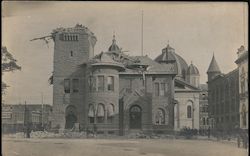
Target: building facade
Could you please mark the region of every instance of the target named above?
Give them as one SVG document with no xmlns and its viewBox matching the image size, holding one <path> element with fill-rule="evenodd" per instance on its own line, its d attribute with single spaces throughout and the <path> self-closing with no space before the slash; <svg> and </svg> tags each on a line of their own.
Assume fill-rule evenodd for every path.
<svg viewBox="0 0 250 156">
<path fill-rule="evenodd" d="M 216 61 L 214 55 L 213 57 L 207 72 L 208 76 L 208 95 L 209 115 L 210 119 L 211 117 L 213 129 L 219 132 L 227 133 L 231 134 L 229 133 L 233 132 L 239 125 L 240 116 L 239 111 L 239 85 L 238 80 L 239 82 L 238 74 L 239 76 L 239 71 L 240 70 L 236 69 L 226 74 L 222 74 Z"/>
<path fill-rule="evenodd" d="M 245 49 L 244 46 L 241 46 L 238 50 L 237 55 L 238 53 L 238 59 L 234 62 L 238 65 L 239 71 L 239 85 L 240 101 L 240 105 L 239 109 L 240 113 L 240 128 L 246 130 L 248 130 L 248 109 L 249 105 L 248 94 L 248 50 Z"/>
<path fill-rule="evenodd" d="M 96 131 L 98 133 L 118 134 L 122 135 L 139 130 L 148 133 L 156 132 L 161 133 L 171 132 L 176 129 L 187 127 L 199 129 L 199 73 L 197 68 L 192 63 L 189 67 L 184 59 L 179 56 L 172 47 L 168 45 L 157 58 L 153 60 L 147 56 L 130 56 L 125 54 L 116 43 L 115 35 L 111 45 L 107 51 L 94 56 L 94 46 L 97 40 L 93 33 L 87 28 L 79 24 L 72 28 L 61 28 L 55 29 L 52 33 L 52 37 L 55 43 L 54 54 L 53 89 L 53 118 L 52 127 L 56 127 L 62 129 L 75 129 Z M 174 117 L 178 115 L 182 115 L 177 121 Z"/>
<path fill-rule="evenodd" d="M 51 125 L 51 121 L 52 107 L 51 105 L 45 104 L 43 106 L 40 104 L 26 104 L 28 105 L 20 104 L 4 104 L 2 107 L 2 129 L 3 133 L 6 133 L 19 132 L 23 131 L 25 127 L 25 124 L 31 124 L 33 130 L 38 130 L 43 127 L 47 128 L 45 129 L 49 129 Z"/>
<path fill-rule="evenodd" d="M 202 84 L 200 87 L 201 89 L 199 101 L 200 111 L 200 134 L 205 134 L 209 131 L 208 130 L 213 128 L 211 124 L 211 122 L 209 116 L 208 98 L 208 89 L 207 84 Z"/>
</svg>

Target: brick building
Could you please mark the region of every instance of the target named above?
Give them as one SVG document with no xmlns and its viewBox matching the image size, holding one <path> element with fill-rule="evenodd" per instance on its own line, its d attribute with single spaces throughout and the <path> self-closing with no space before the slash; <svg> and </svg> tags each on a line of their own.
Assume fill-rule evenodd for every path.
<svg viewBox="0 0 250 156">
<path fill-rule="evenodd" d="M 187 127 L 199 129 L 199 73 L 197 68 L 192 63 L 189 67 L 184 59 L 179 56 L 172 47 L 168 45 L 157 58 L 153 60 L 147 56 L 130 56 L 125 54 L 116 43 L 115 35 L 113 38 L 112 43 L 107 52 L 102 52 L 94 57 L 94 47 L 97 40 L 93 33 L 87 28 L 78 24 L 72 28 L 60 28 L 56 29 L 51 33 L 55 44 L 54 49 L 53 93 L 53 119 L 52 126 L 63 129 L 95 130 L 99 133 L 112 133 L 123 135 L 132 131 L 155 132 L 163 133 Z"/>
<path fill-rule="evenodd" d="M 238 74 L 239 76 L 239 71 L 240 70 L 236 69 L 226 74 L 221 73 L 221 72 L 217 63 L 214 56 L 213 57 L 207 72 L 208 76 L 208 95 L 209 113 L 210 111 L 209 117 L 211 117 L 212 121 L 211 120 L 213 127 L 214 130 L 226 133 L 230 133 L 231 132 L 238 126 L 239 122 L 239 116 L 239 94 L 238 89 L 239 91 L 239 85 L 238 80 L 239 82 Z"/>
<path fill-rule="evenodd" d="M 4 104 L 2 107 L 2 133 L 20 132 L 24 130 L 24 127 L 26 123 L 30 123 L 32 125 L 32 129 L 35 130 L 39 130 L 40 127 L 41 129 L 42 123 L 45 128 L 50 128 L 51 122 L 52 106 L 47 104 L 42 105 L 40 104 L 26 104 L 28 105 L 20 104 Z"/>
<path fill-rule="evenodd" d="M 239 71 L 239 85 L 240 101 L 240 105 L 239 109 L 240 113 L 240 128 L 246 130 L 248 130 L 248 109 L 249 105 L 248 94 L 248 51 L 243 47 L 245 46 L 241 46 L 238 50 L 237 55 L 238 53 L 238 59 L 234 62 L 238 65 Z"/>
<path fill-rule="evenodd" d="M 206 134 L 207 131 L 210 127 L 210 129 L 213 128 L 211 124 L 211 122 L 209 116 L 208 98 L 208 89 L 207 84 L 202 84 L 200 88 L 201 88 L 200 96 L 199 100 L 200 112 L 199 118 L 200 116 L 200 126 L 201 134 Z"/>
</svg>

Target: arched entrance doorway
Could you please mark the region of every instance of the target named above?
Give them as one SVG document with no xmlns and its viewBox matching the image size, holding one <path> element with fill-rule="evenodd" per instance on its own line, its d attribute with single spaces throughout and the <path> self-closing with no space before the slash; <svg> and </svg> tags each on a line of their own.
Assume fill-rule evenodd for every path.
<svg viewBox="0 0 250 156">
<path fill-rule="evenodd" d="M 142 111 L 140 107 L 136 105 L 135 105 L 131 107 L 129 112 L 130 120 L 130 129 L 141 129 L 141 121 Z"/>
<path fill-rule="evenodd" d="M 77 121 L 76 110 L 75 106 L 70 105 L 70 107 L 69 105 L 66 109 L 66 114 L 65 119 L 66 117 L 65 129 L 72 129 Z"/>
</svg>

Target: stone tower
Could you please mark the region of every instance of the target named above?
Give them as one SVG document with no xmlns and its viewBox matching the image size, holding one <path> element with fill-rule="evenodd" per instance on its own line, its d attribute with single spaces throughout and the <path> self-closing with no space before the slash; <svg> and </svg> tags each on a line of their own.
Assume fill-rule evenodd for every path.
<svg viewBox="0 0 250 156">
<path fill-rule="evenodd" d="M 74 27 L 70 28 L 58 28 L 52 31 L 52 35 L 54 42 L 54 51 L 53 74 L 53 115 L 52 128 L 57 127 L 61 129 L 67 128 L 71 128 L 76 123 L 83 124 L 83 114 L 79 113 L 79 112 L 83 111 L 84 99 L 85 82 L 84 79 L 85 72 L 84 71 L 83 64 L 93 57 L 94 53 L 94 47 L 97 40 L 93 33 L 86 27 L 78 24 Z"/>
<path fill-rule="evenodd" d="M 188 83 L 198 88 L 200 83 L 199 79 L 200 77 L 199 71 L 197 67 L 191 62 L 191 63 L 188 68 L 187 70 L 187 74 L 186 78 Z"/>
<path fill-rule="evenodd" d="M 208 81 L 212 80 L 214 77 L 220 74 L 221 74 L 221 72 L 217 63 L 215 59 L 214 54 L 211 61 L 211 62 L 207 71 L 208 77 Z"/>
</svg>

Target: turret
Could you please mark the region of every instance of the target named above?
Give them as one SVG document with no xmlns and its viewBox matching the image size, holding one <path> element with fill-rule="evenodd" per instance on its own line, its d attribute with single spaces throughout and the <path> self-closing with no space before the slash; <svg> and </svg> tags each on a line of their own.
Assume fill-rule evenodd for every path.
<svg viewBox="0 0 250 156">
<path fill-rule="evenodd" d="M 216 76 L 221 74 L 221 72 L 217 63 L 215 59 L 214 54 L 211 61 L 211 62 L 207 71 L 208 77 L 208 81 L 210 81 Z"/>
<path fill-rule="evenodd" d="M 187 71 L 187 73 L 186 78 L 188 83 L 198 88 L 199 86 L 199 80 L 200 76 L 198 68 L 191 62 L 191 63 L 188 68 Z"/>
</svg>

